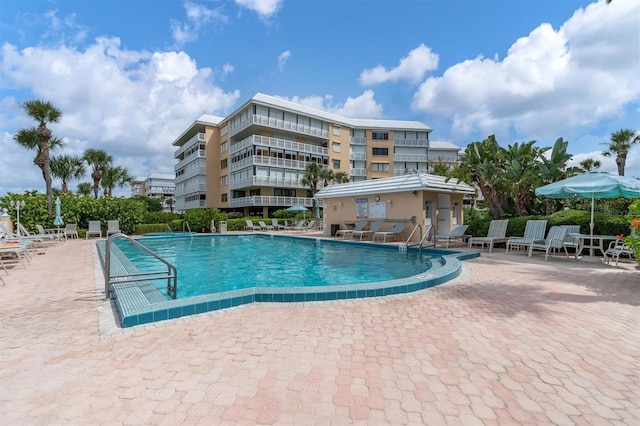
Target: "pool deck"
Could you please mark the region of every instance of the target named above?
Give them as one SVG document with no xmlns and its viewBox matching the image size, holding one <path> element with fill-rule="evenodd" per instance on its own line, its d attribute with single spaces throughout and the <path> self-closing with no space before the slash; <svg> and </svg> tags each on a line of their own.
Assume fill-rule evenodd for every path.
<svg viewBox="0 0 640 426">
<path fill-rule="evenodd" d="M 0 415 L 3 424 L 159 424 L 230 425 L 243 424 L 326 425 L 378 424 L 483 425 L 541 424 L 640 425 L 640 269 L 628 261 L 617 268 L 602 264 L 589 264 L 555 256 L 545 263 L 544 255 L 504 254 L 504 249 L 464 262 L 463 274 L 447 284 L 418 292 L 379 298 L 299 303 L 258 303 L 125 329 L 117 327 L 109 302 L 104 301 L 96 282 L 94 241 L 74 240 L 48 248 L 46 254 L 34 256 L 31 266 L 11 268 L 0 287 Z"/>
</svg>

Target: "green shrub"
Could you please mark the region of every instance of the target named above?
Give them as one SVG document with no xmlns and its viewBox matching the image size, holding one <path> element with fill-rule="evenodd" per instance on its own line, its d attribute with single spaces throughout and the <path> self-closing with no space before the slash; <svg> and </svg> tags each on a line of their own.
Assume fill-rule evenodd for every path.
<svg viewBox="0 0 640 426">
<path fill-rule="evenodd" d="M 134 231 L 135 235 L 143 235 L 148 233 L 159 232 L 168 232 L 167 225 L 166 223 L 157 223 L 155 224 L 140 224 L 136 225 Z"/>
<path fill-rule="evenodd" d="M 227 215 L 217 209 L 199 209 L 191 209 L 186 211 L 183 216 L 184 221 L 188 223 L 190 228 L 194 232 L 210 232 L 211 221 L 215 219 L 216 229 L 219 225 L 219 221 L 227 220 Z"/>
</svg>

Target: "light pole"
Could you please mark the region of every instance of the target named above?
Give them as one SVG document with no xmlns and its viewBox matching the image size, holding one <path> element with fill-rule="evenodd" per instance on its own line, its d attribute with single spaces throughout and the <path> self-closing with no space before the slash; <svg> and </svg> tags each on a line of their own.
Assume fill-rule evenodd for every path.
<svg viewBox="0 0 640 426">
<path fill-rule="evenodd" d="M 25 206 L 25 202 L 24 200 L 16 201 L 10 200 L 10 204 L 12 208 L 15 208 L 17 216 L 17 228 L 15 233 L 20 236 L 20 209 L 24 208 Z"/>
</svg>

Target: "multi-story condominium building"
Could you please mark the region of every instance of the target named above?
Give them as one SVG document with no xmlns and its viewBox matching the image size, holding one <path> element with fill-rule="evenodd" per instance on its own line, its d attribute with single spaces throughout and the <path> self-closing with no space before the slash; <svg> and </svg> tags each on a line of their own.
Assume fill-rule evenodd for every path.
<svg viewBox="0 0 640 426">
<path fill-rule="evenodd" d="M 176 211 L 182 211 L 199 206 L 266 216 L 272 211 L 299 204 L 308 207 L 313 206 L 312 191 L 301 183 L 307 165 L 313 161 L 335 172 L 345 172 L 354 181 L 429 171 L 431 162 L 448 162 L 457 152 L 444 143 L 432 154 L 430 150 L 429 133 L 433 130 L 421 122 L 411 121 L 367 119 L 352 119 L 263 94 L 257 94 L 224 119 L 204 114 L 171 143 L 176 147 Z"/>
<path fill-rule="evenodd" d="M 172 174 L 152 174 L 148 177 L 139 177 L 134 180 L 131 185 L 132 191 L 132 196 L 137 197 L 148 197 L 161 199 L 163 203 L 163 209 L 170 212 L 173 202 L 168 200 L 175 200 L 175 176 Z"/>
</svg>

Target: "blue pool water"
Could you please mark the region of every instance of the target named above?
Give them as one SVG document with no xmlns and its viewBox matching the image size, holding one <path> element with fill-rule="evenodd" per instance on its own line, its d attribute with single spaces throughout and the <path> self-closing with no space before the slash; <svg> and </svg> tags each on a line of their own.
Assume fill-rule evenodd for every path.
<svg viewBox="0 0 640 426">
<path fill-rule="evenodd" d="M 183 298 L 255 287 L 293 287 L 326 286 L 377 282 L 405 278 L 423 273 L 432 267 L 429 257 L 416 252 L 400 253 L 396 247 L 383 246 L 375 247 L 322 240 L 256 235 L 240 236 L 216 236 L 189 238 L 142 238 L 137 240 L 178 268 L 178 298 Z M 117 240 L 118 247 L 140 271 L 160 270 L 158 261 L 129 243 Z M 153 282 L 161 292 L 166 295 L 165 282 Z"/>
</svg>

